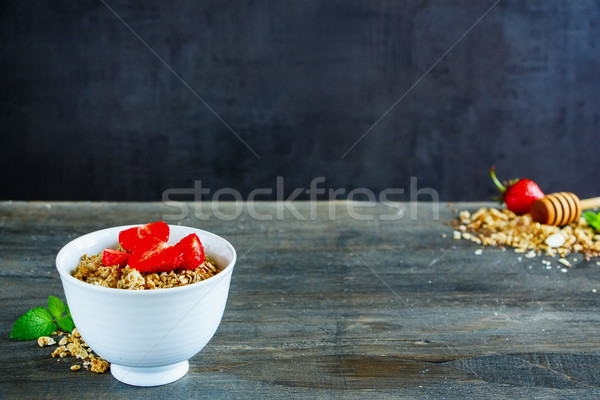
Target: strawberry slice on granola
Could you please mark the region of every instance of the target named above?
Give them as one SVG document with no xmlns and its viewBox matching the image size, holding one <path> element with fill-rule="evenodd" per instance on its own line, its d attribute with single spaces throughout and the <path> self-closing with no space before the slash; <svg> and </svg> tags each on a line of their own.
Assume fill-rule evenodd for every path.
<svg viewBox="0 0 600 400">
<path fill-rule="evenodd" d="M 122 267 L 128 264 L 128 260 L 130 255 L 127 253 L 113 249 L 108 248 L 103 251 L 102 260 L 102 264 L 105 266 L 117 266 Z"/>
<path fill-rule="evenodd" d="M 187 236 L 180 240 L 174 247 L 178 249 L 183 252 L 183 261 L 180 266 L 181 269 L 187 269 L 191 270 L 197 268 L 204 263 L 205 259 L 205 254 L 203 246 L 198 236 L 194 233 Z"/>
<path fill-rule="evenodd" d="M 155 237 L 161 241 L 165 242 L 169 240 L 170 230 L 168 225 L 162 221 L 158 221 L 144 225 L 127 229 L 119 233 L 119 242 L 122 248 L 132 254 L 136 249 L 137 246 L 142 239 L 149 236 Z"/>
<path fill-rule="evenodd" d="M 183 260 L 183 252 L 175 247 L 168 244 L 153 236 L 146 236 L 139 241 L 134 251 L 129 258 L 129 267 L 136 269 L 141 272 L 169 272 L 180 267 Z"/>
</svg>

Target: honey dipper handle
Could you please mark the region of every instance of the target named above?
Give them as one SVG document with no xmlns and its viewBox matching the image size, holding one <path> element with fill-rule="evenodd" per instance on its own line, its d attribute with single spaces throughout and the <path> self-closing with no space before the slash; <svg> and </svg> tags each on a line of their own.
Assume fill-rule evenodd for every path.
<svg viewBox="0 0 600 400">
<path fill-rule="evenodd" d="M 586 209 L 590 209 L 600 207 L 600 197 L 596 197 L 594 198 L 584 199 L 580 201 L 581 205 L 581 209 L 586 210 Z"/>
</svg>

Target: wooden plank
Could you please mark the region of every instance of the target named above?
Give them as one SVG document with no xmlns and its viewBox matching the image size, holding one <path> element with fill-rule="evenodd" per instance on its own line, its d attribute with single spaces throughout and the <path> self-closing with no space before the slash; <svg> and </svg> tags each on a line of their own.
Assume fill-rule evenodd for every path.
<svg viewBox="0 0 600 400">
<path fill-rule="evenodd" d="M 390 222 L 390 207 L 356 208 L 350 202 L 293 204 L 295 213 L 271 202 L 243 205 L 240 215 L 229 222 L 216 217 L 212 204 L 185 204 L 188 214 L 182 219 L 166 218 L 178 211 L 159 203 L 49 203 L 1 202 L 0 207 L 0 331 L 0 352 L 3 358 L 0 377 L 0 397 L 63 398 L 67 396 L 142 398 L 164 396 L 216 398 L 353 398 L 401 396 L 417 398 L 537 398 L 560 397 L 594 398 L 600 394 L 600 318 L 599 313 L 600 269 L 595 260 L 586 263 L 581 257 L 565 274 L 555 267 L 548 271 L 539 258 L 526 259 L 511 251 L 487 248 L 478 256 L 475 243 L 452 240 L 452 229 L 444 224 L 456 215 L 443 204 L 437 219 L 431 204 L 405 205 L 405 217 Z M 207 229 L 225 237 L 236 247 L 239 259 L 232 279 L 230 296 L 222 324 L 210 344 L 191 360 L 190 372 L 182 380 L 166 386 L 142 390 L 116 382 L 109 374 L 97 375 L 85 371 L 71 372 L 67 361 L 50 358 L 48 348 L 41 349 L 33 342 L 18 342 L 8 339 L 13 321 L 29 308 L 44 304 L 49 294 L 64 297 L 53 259 L 64 243 L 82 234 L 109 226 L 159 220 Z M 221 212 L 234 217 L 237 212 L 234 204 L 221 204 Z M 475 209 L 483 204 L 465 203 L 453 207 Z M 259 220 L 251 216 L 257 213 L 271 220 Z M 365 221 L 352 218 L 363 214 Z"/>
</svg>

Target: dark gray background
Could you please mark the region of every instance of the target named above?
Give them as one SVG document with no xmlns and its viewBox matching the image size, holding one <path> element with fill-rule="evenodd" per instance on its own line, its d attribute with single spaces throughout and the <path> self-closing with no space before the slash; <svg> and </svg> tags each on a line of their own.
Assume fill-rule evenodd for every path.
<svg viewBox="0 0 600 400">
<path fill-rule="evenodd" d="M 444 200 L 486 200 L 495 192 L 487 173 L 494 163 L 501 178 L 524 177 L 535 179 L 546 192 L 570 190 L 584 197 L 600 195 L 598 184 L 600 129 L 600 1 L 501 1 L 453 47 L 495 1 L 454 0 L 420 1 L 105 1 L 190 87 L 186 87 L 101 1 L 2 1 L 0 8 L 0 167 L 2 171 L 1 199 L 160 200 L 165 189 L 192 188 L 196 179 L 212 191 L 231 186 L 245 196 L 254 188 L 275 188 L 276 176 L 284 176 L 286 196 L 296 187 L 306 188 L 314 177 L 326 177 L 325 188 L 409 189 L 410 176 L 418 177 L 418 186 L 435 188 Z M 343 157 L 350 147 L 379 120 L 366 136 Z M 255 151 L 255 156 L 222 121 Z M 189 88 L 212 108 L 221 121 Z"/>
</svg>

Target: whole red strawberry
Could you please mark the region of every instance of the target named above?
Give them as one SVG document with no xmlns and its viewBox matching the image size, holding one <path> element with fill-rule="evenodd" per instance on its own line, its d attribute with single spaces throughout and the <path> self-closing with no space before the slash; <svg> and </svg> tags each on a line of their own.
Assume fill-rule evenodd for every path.
<svg viewBox="0 0 600 400">
<path fill-rule="evenodd" d="M 501 192 L 500 203 L 505 202 L 508 209 L 519 215 L 529 213 L 533 202 L 544 197 L 545 195 L 536 183 L 528 179 L 515 179 L 510 181 L 507 188 L 497 178 L 495 174 L 495 167 L 492 167 L 490 173 L 495 184 Z"/>
</svg>

